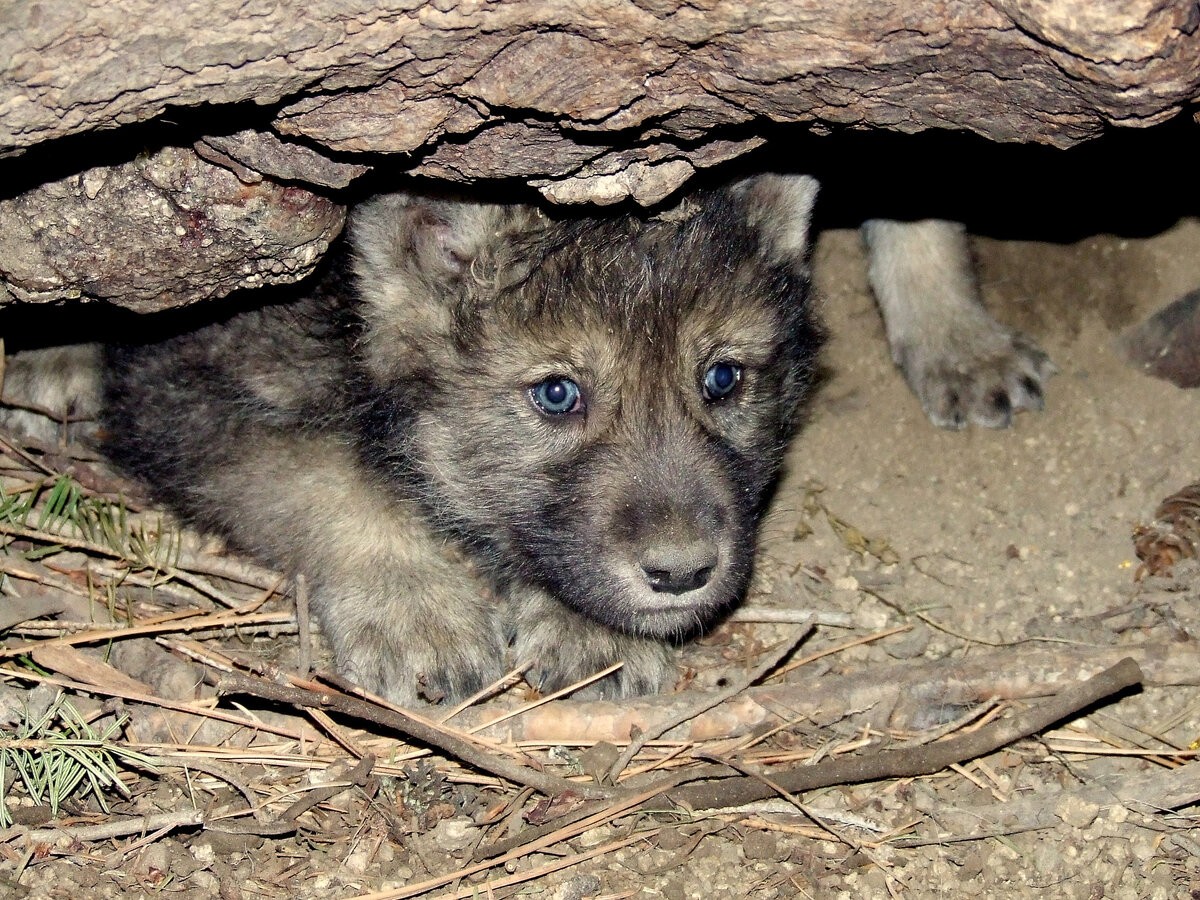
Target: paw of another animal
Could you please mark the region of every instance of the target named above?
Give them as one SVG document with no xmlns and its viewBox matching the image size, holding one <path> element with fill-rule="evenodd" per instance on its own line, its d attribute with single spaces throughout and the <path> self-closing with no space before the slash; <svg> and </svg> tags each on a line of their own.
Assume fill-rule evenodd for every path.
<svg viewBox="0 0 1200 900">
<path fill-rule="evenodd" d="M 971 424 L 991 428 L 1011 427 L 1014 414 L 1022 410 L 1041 410 L 1044 405 L 1044 385 L 1057 369 L 1047 355 L 1029 338 L 989 320 L 964 333 L 951 331 L 932 345 L 902 347 L 896 353 L 897 361 L 931 421 L 938 427 L 961 430 Z"/>
<path fill-rule="evenodd" d="M 623 663 L 621 669 L 571 694 L 575 699 L 617 699 L 654 693 L 670 686 L 674 681 L 675 669 L 670 648 L 660 641 L 619 633 L 555 604 L 561 609 L 536 617 L 522 615 L 523 622 L 519 623 L 514 648 L 518 663 L 533 662 L 525 674 L 526 680 L 544 694 L 572 685 L 619 661 Z"/>
</svg>

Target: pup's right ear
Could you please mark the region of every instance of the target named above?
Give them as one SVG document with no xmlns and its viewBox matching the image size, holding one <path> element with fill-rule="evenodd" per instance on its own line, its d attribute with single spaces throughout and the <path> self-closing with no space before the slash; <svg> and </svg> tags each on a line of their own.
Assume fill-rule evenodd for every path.
<svg viewBox="0 0 1200 900">
<path fill-rule="evenodd" d="M 454 278 L 462 273 L 496 235 L 504 217 L 504 208 L 496 205 L 406 193 L 393 193 L 376 197 L 356 208 L 351 217 L 350 230 L 357 257 L 356 269 L 364 290 L 385 283 L 398 276 L 423 279 L 432 283 Z"/>
<path fill-rule="evenodd" d="M 364 349 L 369 366 L 382 378 L 422 365 L 425 356 L 439 348 L 449 352 L 458 318 L 465 314 L 463 289 L 466 279 L 481 276 L 475 265 L 511 239 L 514 233 L 530 228 L 531 213 L 526 207 L 497 205 L 404 192 L 378 196 L 356 208 L 350 219 L 350 238 L 354 251 L 354 269 L 366 327 Z"/>
</svg>

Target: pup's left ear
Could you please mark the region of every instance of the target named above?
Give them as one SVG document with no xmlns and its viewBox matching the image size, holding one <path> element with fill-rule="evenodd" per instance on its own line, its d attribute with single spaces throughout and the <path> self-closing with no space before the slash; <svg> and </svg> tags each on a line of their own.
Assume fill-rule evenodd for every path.
<svg viewBox="0 0 1200 900">
<path fill-rule="evenodd" d="M 759 230 L 762 240 L 762 250 L 769 263 L 806 265 L 809 251 L 809 236 L 812 212 L 819 186 L 816 179 L 807 175 L 787 175 L 770 173 L 757 175 L 737 182 L 730 187 L 731 194 L 745 204 L 745 212 L 748 224 Z"/>
</svg>

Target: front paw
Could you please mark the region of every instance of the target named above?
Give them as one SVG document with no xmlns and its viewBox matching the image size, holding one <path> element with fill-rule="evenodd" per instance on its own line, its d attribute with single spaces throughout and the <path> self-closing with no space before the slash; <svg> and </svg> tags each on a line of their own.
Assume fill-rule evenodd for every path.
<svg viewBox="0 0 1200 900">
<path fill-rule="evenodd" d="M 525 610 L 518 618 L 514 652 L 518 663 L 533 663 L 525 674 L 526 680 L 541 692 L 549 693 L 571 685 L 619 661 L 623 663 L 620 669 L 571 695 L 578 699 L 617 699 L 659 692 L 673 685 L 676 673 L 671 648 L 660 641 L 619 633 L 577 614 L 554 601 L 546 601 L 533 610 Z"/>
<path fill-rule="evenodd" d="M 344 590 L 333 597 L 319 597 L 317 607 L 336 654 L 338 670 L 348 679 L 395 703 L 406 706 L 421 703 L 455 702 L 470 696 L 504 675 L 504 636 L 498 617 L 483 605 L 445 596 L 439 603 L 430 598 L 400 602 L 383 593 L 365 594 Z"/>
<path fill-rule="evenodd" d="M 499 643 L 480 635 L 469 635 L 458 639 L 451 645 L 437 644 L 406 634 L 395 633 L 387 635 L 376 634 L 362 635 L 346 645 L 337 654 L 339 670 L 350 680 L 394 703 L 404 706 L 425 703 L 454 703 L 471 696 L 503 676 L 503 650 Z"/>
<path fill-rule="evenodd" d="M 1028 337 L 988 319 L 957 330 L 951 329 L 931 340 L 918 340 L 896 348 L 896 360 L 930 420 L 939 428 L 964 429 L 969 423 L 990 428 L 1005 428 L 1011 426 L 1014 414 L 1021 410 L 1041 410 L 1044 405 L 1044 385 L 1057 369 L 1047 355 Z"/>
</svg>

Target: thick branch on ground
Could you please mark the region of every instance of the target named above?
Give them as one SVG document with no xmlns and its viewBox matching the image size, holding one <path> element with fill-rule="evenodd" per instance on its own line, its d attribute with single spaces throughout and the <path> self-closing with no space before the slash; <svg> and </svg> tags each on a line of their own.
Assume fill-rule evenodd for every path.
<svg viewBox="0 0 1200 900">
<path fill-rule="evenodd" d="M 976 758 L 1046 728 L 1124 689 L 1141 683 L 1143 674 L 1132 659 L 1125 659 L 1086 681 L 1067 688 L 1050 700 L 973 732 L 931 744 L 893 751 L 881 751 L 861 756 L 829 759 L 812 765 L 773 769 L 769 775 L 775 785 L 794 793 L 831 785 L 934 774 L 952 764 Z M 670 792 L 671 800 L 695 809 L 740 805 L 775 795 L 773 787 L 756 778 L 740 776 L 714 782 L 689 785 Z M 711 777 L 729 771 L 726 766 L 711 766 Z"/>
<path fill-rule="evenodd" d="M 1069 717 L 1141 681 L 1142 673 L 1134 661 L 1125 659 L 1084 682 L 1068 686 L 1052 699 L 971 733 L 937 743 L 900 750 L 882 750 L 854 757 L 828 759 L 813 765 L 774 767 L 754 776 L 731 777 L 727 764 L 688 768 L 675 775 L 651 780 L 644 793 L 651 807 L 661 807 L 664 802 L 655 798 L 664 791 L 671 802 L 696 809 L 736 806 L 769 797 L 781 790 L 792 793 L 871 780 L 932 774 L 952 765 L 982 756 Z M 546 834 L 570 822 L 595 813 L 603 804 L 588 804 L 549 824 L 528 829 L 515 836 L 477 849 L 476 859 L 489 858 L 534 841 L 544 840 Z M 1164 805 L 1182 806 L 1196 790 L 1195 776 L 1177 779 L 1168 786 L 1155 781 L 1153 797 Z"/>
<path fill-rule="evenodd" d="M 1200 684 L 1200 651 L 1188 644 L 1099 648 L 1018 646 L 961 660 L 946 660 L 925 664 L 912 662 L 867 669 L 858 674 L 835 678 L 825 676 L 781 684 L 754 687 L 666 733 L 667 740 L 700 741 L 739 736 L 795 718 L 823 726 L 848 718 L 855 722 L 864 718 L 876 727 L 922 731 L 992 699 L 1014 700 L 1054 695 L 1064 683 L 1091 676 L 1129 656 L 1145 670 L 1147 684 Z M 591 740 L 626 741 L 634 728 L 641 732 L 696 705 L 696 696 L 686 693 L 616 703 L 560 701 L 530 710 L 480 733 L 497 742 Z M 454 720 L 459 728 L 471 729 L 496 717 L 494 708 L 466 710 Z"/>
</svg>

